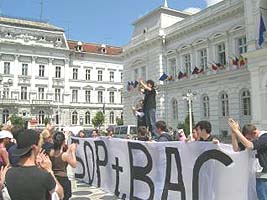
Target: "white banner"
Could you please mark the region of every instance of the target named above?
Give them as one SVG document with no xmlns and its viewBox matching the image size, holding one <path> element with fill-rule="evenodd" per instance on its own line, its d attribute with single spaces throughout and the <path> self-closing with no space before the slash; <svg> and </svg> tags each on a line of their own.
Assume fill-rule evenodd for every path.
<svg viewBox="0 0 267 200">
<path fill-rule="evenodd" d="M 253 167 L 255 162 L 251 152 L 246 151 L 242 152 L 233 152 L 231 146 L 223 144 L 217 145 L 205 142 L 192 142 L 188 143 L 178 142 L 145 142 L 128 140 L 101 138 L 96 139 L 88 138 L 77 138 L 73 137 L 72 142 L 78 143 L 77 152 L 78 165 L 75 171 L 75 177 L 79 180 L 95 186 L 100 187 L 105 191 L 113 193 L 123 199 L 152 199 L 198 200 L 257 200 L 255 190 L 255 175 Z"/>
</svg>

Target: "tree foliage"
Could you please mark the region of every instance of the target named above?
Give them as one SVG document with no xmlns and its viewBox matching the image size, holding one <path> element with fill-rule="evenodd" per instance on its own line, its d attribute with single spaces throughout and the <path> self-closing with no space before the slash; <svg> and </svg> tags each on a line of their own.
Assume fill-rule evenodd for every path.
<svg viewBox="0 0 267 200">
<path fill-rule="evenodd" d="M 51 120 L 47 117 L 45 117 L 44 122 L 45 126 L 51 122 Z"/>
<path fill-rule="evenodd" d="M 123 125 L 124 123 L 122 118 L 116 117 L 116 123 L 119 127 L 119 125 Z"/>
<path fill-rule="evenodd" d="M 185 119 L 184 123 L 179 123 L 177 128 L 179 129 L 183 129 L 185 134 L 186 134 L 187 137 L 190 133 L 190 128 L 189 113 Z M 192 111 L 192 126 L 193 128 L 195 124 L 194 121 L 194 116 Z"/>
<path fill-rule="evenodd" d="M 100 128 L 103 124 L 105 120 L 104 115 L 100 110 L 99 113 L 98 111 L 92 120 L 92 124 L 95 125 L 93 126 L 99 128 L 100 130 Z"/>
<path fill-rule="evenodd" d="M 25 122 L 22 117 L 18 116 L 15 112 L 13 115 L 12 113 L 10 120 L 11 120 L 11 124 L 14 126 L 20 127 L 23 128 L 25 124 Z"/>
</svg>

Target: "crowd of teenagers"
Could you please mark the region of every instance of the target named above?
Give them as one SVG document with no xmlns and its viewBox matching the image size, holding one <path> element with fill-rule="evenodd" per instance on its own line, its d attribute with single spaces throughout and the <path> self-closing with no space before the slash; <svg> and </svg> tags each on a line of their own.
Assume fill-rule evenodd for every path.
<svg viewBox="0 0 267 200">
<path fill-rule="evenodd" d="M 49 123 L 41 133 L 31 129 L 25 129 L 10 125 L 5 125 L 0 132 L 0 161 L 1 169 L 0 184 L 1 188 L 0 199 L 9 200 L 7 199 L 16 200 L 69 200 L 72 194 L 70 181 L 67 174 L 67 166 L 69 165 L 74 168 L 77 166 L 76 153 L 76 144 L 67 145 L 67 140 L 68 136 L 66 132 L 65 133 L 56 131 L 54 129 Z"/>
<path fill-rule="evenodd" d="M 186 137 L 182 129 L 173 130 L 172 128 L 168 128 L 164 121 L 156 121 L 155 112 L 156 114 L 156 96 L 155 85 L 152 80 L 144 81 L 140 80 L 141 87 L 141 91 L 144 96 L 144 98 L 140 100 L 136 106 L 132 107 L 132 110 L 137 119 L 138 135 L 138 139 L 144 141 L 156 141 L 160 142 L 177 140 L 186 142 L 193 141 L 211 142 L 217 144 L 220 142 L 211 134 L 212 130 L 210 122 L 206 121 L 199 121 L 193 128 L 192 135 L 191 133 L 192 138 Z M 232 146 L 234 151 L 242 151 L 246 149 L 255 151 L 255 156 L 257 160 L 256 172 L 256 189 L 258 200 L 267 200 L 267 131 L 259 130 L 254 124 L 247 124 L 241 129 L 238 123 L 231 118 L 229 118 L 228 123 L 231 130 Z"/>
<path fill-rule="evenodd" d="M 48 124 L 46 128 L 39 134 L 34 130 L 17 128 L 16 126 L 8 125 L 4 126 L 0 132 L 0 164 L 1 168 L 0 175 L 0 186 L 2 190 L 0 194 L 0 199 L 25 200 L 57 200 L 61 199 L 66 200 L 71 198 L 71 183 L 67 174 L 67 165 L 75 168 L 77 164 L 76 155 L 76 144 L 67 145 L 67 139 L 70 133 L 54 131 L 53 127 Z M 156 121 L 155 113 L 156 111 L 156 93 L 154 83 L 151 79 L 145 82 L 140 81 L 144 98 L 138 105 L 132 108 L 133 112 L 137 116 L 138 136 L 138 140 L 150 142 L 163 142 L 178 141 L 187 143 L 190 142 L 211 142 L 215 144 L 220 144 L 219 140 L 215 138 L 212 132 L 212 127 L 210 121 L 199 121 L 193 128 L 192 137 L 187 137 L 182 129 L 174 130 L 168 127 L 164 121 Z M 232 146 L 234 151 L 252 150 L 256 152 L 257 165 L 256 178 L 256 188 L 258 200 L 267 200 L 267 131 L 260 131 L 255 125 L 247 124 L 241 129 L 238 123 L 229 117 L 228 123 L 231 130 Z M 112 139 L 114 130 L 111 126 L 107 130 L 107 137 Z M 98 138 L 101 136 L 96 128 L 89 137 Z M 82 137 L 86 137 L 86 133 L 81 130 L 77 136 Z"/>
</svg>

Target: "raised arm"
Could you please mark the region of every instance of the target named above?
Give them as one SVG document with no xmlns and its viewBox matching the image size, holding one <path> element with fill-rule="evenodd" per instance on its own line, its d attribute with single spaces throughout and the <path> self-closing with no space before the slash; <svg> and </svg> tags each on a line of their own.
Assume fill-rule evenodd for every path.
<svg viewBox="0 0 267 200">
<path fill-rule="evenodd" d="M 142 80 L 139 81 L 140 83 L 144 88 L 145 89 L 151 91 L 153 89 L 149 87 L 148 87 L 146 83 Z"/>
<path fill-rule="evenodd" d="M 246 138 L 244 136 L 241 132 L 239 128 L 239 124 L 236 122 L 231 118 L 229 118 L 228 121 L 228 123 L 233 133 L 240 142 L 248 149 L 253 149 L 253 143 Z"/>
<path fill-rule="evenodd" d="M 238 141 L 236 136 L 234 132 L 232 130 L 231 132 L 231 136 L 232 140 L 231 138 L 232 143 L 232 147 L 235 152 L 241 151 L 240 150 L 238 145 Z"/>
</svg>

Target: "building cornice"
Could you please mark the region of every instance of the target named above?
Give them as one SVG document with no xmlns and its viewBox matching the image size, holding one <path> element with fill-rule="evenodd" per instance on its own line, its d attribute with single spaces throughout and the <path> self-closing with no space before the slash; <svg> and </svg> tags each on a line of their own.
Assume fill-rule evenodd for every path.
<svg viewBox="0 0 267 200">
<path fill-rule="evenodd" d="M 60 28 L 43 21 L 31 20 L 24 19 L 22 18 L 6 17 L 0 16 L 0 24 L 3 24 L 15 27 L 29 28 L 38 29 L 53 31 L 57 31 L 64 32 L 64 29 Z"/>
<path fill-rule="evenodd" d="M 121 55 L 113 55 L 101 54 L 93 53 L 79 52 L 72 50 L 70 50 L 71 55 L 74 55 L 75 60 L 77 58 L 82 59 L 80 58 L 85 59 L 89 58 L 91 62 L 91 60 L 92 58 L 97 60 L 101 59 L 103 62 L 103 58 L 107 61 L 113 60 L 111 61 L 114 61 L 115 60 L 119 62 L 122 62 Z"/>
<path fill-rule="evenodd" d="M 170 27 L 165 29 L 166 35 L 166 41 L 168 42 L 174 40 L 176 40 L 185 35 L 189 33 L 196 32 L 199 30 L 204 28 L 209 25 L 219 23 L 217 22 L 221 20 L 225 20 L 228 18 L 232 18 L 232 16 L 243 13 L 244 11 L 244 7 L 243 2 L 239 1 L 238 0 L 235 4 L 227 6 L 227 7 L 222 6 L 221 11 L 219 8 L 215 13 L 215 10 L 209 10 L 209 7 L 203 14 L 203 11 L 196 14 L 182 21 L 177 23 Z"/>
</svg>

